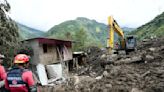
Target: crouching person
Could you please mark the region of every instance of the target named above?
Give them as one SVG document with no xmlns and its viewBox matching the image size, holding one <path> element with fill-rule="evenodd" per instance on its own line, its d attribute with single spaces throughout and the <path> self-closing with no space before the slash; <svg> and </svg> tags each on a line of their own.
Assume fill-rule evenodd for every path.
<svg viewBox="0 0 164 92">
<path fill-rule="evenodd" d="M 29 65 L 29 56 L 28 56 L 24 54 L 20 54 L 16 55 L 16 56 L 14 60 L 14 67 L 10 70 L 9 71 L 7 74 L 7 79 L 6 77 L 5 85 L 6 89 L 10 92 L 37 92 L 37 88 L 34 81 L 33 76 L 31 71 L 27 69 Z"/>
</svg>

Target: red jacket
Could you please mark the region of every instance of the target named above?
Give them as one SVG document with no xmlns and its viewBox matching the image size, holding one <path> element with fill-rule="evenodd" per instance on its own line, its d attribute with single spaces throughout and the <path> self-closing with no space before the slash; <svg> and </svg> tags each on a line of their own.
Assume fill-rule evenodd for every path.
<svg viewBox="0 0 164 92">
<path fill-rule="evenodd" d="M 4 68 L 1 64 L 0 67 L 0 81 L 7 79 L 6 78 L 6 73 Z"/>
<path fill-rule="evenodd" d="M 26 84 L 27 82 L 27 84 L 29 87 L 35 85 L 32 73 L 31 71 L 26 71 L 22 73 L 22 79 Z M 9 87 L 9 84 L 7 78 L 5 82 L 5 87 L 9 90 L 11 91 L 9 92 L 28 92 L 28 90 L 27 86 L 11 87 Z"/>
</svg>

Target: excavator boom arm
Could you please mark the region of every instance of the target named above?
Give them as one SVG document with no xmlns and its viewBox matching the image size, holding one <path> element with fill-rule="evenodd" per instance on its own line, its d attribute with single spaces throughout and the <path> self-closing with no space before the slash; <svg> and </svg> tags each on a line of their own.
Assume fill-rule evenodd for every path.
<svg viewBox="0 0 164 92">
<path fill-rule="evenodd" d="M 114 17 L 110 16 L 108 17 L 109 31 L 109 36 L 107 42 L 107 47 L 111 48 L 110 49 L 110 52 L 114 47 L 114 32 L 115 32 L 122 38 L 121 45 L 124 49 L 125 47 L 125 43 L 124 34 L 122 30 L 117 23 L 113 18 Z"/>
</svg>

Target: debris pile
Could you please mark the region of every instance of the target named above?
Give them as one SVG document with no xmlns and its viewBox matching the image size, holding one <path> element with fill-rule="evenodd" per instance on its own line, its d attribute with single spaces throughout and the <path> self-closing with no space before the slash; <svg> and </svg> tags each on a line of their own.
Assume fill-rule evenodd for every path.
<svg viewBox="0 0 164 92">
<path fill-rule="evenodd" d="M 67 83 L 63 84 L 58 87 L 54 88 L 57 92 L 109 92 L 163 92 L 164 88 L 164 56 L 164 41 L 163 37 L 158 39 L 152 39 L 139 43 L 136 51 L 132 52 L 125 56 L 121 56 L 117 55 L 116 56 L 112 56 L 114 61 L 110 61 L 108 55 L 103 55 L 106 53 L 97 48 L 91 48 L 87 58 L 88 64 L 88 65 L 80 69 L 84 72 L 78 72 L 73 76 L 70 79 Z M 113 62 L 111 63 L 103 63 L 105 62 Z"/>
<path fill-rule="evenodd" d="M 80 69 L 82 70 L 78 72 L 78 75 L 86 75 L 94 77 L 99 75 L 103 73 L 104 69 L 102 67 L 102 62 L 105 62 L 105 59 L 103 59 L 102 60 L 101 55 L 105 53 L 106 52 L 104 52 L 100 49 L 97 47 L 91 47 L 86 49 L 88 50 L 86 51 L 88 55 L 87 56 L 86 62 L 87 61 L 86 63 L 88 64 L 83 68 L 85 69 Z M 82 71 L 84 72 L 81 72 Z"/>
</svg>

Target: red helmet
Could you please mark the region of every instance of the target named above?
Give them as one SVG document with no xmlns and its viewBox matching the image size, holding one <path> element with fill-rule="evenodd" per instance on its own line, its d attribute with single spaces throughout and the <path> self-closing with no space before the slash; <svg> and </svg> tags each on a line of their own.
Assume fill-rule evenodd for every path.
<svg viewBox="0 0 164 92">
<path fill-rule="evenodd" d="M 28 56 L 25 54 L 19 54 L 15 56 L 14 62 L 15 64 L 20 63 L 25 63 L 29 62 L 29 56 Z"/>
</svg>

